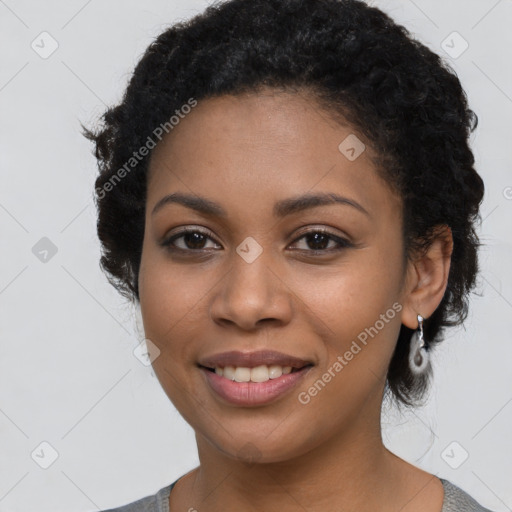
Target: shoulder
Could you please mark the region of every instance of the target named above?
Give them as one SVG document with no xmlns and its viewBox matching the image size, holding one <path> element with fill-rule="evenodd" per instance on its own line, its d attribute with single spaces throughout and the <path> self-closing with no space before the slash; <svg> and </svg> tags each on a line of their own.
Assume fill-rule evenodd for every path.
<svg viewBox="0 0 512 512">
<path fill-rule="evenodd" d="M 104 512 L 169 512 L 169 496 L 173 486 L 175 485 L 176 481 L 162 488 L 157 493 L 142 498 L 134 502 L 126 504 L 120 507 L 101 511 Z"/>
<path fill-rule="evenodd" d="M 440 478 L 444 491 L 443 507 L 441 512 L 493 512 L 488 509 L 483 507 L 472 497 L 460 488 L 447 480 Z M 144 497 L 136 501 L 117 508 L 105 510 L 102 512 L 170 512 L 168 507 L 170 492 L 178 480 L 160 489 L 156 494 Z"/>
<path fill-rule="evenodd" d="M 444 489 L 444 497 L 442 511 L 440 512 L 493 512 L 482 506 L 473 498 L 463 490 L 447 480 L 440 478 Z"/>
</svg>

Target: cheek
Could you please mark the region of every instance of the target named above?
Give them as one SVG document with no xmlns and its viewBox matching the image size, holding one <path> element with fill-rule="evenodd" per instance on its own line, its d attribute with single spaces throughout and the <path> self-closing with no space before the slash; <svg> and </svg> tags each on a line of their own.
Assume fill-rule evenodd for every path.
<svg viewBox="0 0 512 512">
<path fill-rule="evenodd" d="M 315 279 L 301 277 L 300 288 L 296 293 L 306 302 L 303 314 L 309 316 L 308 322 L 323 339 L 322 369 L 326 380 L 335 384 L 329 386 L 334 399 L 356 400 L 371 392 L 372 388 L 384 381 L 401 325 L 400 314 L 402 307 L 400 303 L 401 256 L 400 245 L 383 245 L 358 250 L 354 258 L 328 275 Z M 314 289 L 309 285 L 314 282 Z"/>
<path fill-rule="evenodd" d="M 401 305 L 398 301 L 397 277 L 391 267 L 386 267 L 386 272 L 375 264 L 375 258 L 361 258 L 359 266 L 351 266 L 350 271 L 339 273 L 337 277 L 332 276 L 316 282 L 316 292 L 307 294 L 306 286 L 299 295 L 309 298 L 301 315 L 307 315 L 309 327 L 317 332 L 323 343 L 317 346 L 321 352 L 321 360 L 315 379 L 300 389 L 299 402 L 310 409 L 305 409 L 311 417 L 324 417 L 328 409 L 331 427 L 346 422 L 360 411 L 364 404 L 381 402 L 380 395 L 401 325 L 400 318 Z"/>
<path fill-rule="evenodd" d="M 161 355 L 155 362 L 155 368 L 180 367 L 184 368 L 193 363 L 192 351 L 194 338 L 200 339 L 200 332 L 204 332 L 205 320 L 209 319 L 207 306 L 209 298 L 209 291 L 218 279 L 214 279 L 215 276 L 196 265 L 173 264 L 165 252 L 157 248 L 151 247 L 143 251 L 139 277 L 139 287 L 140 305 L 146 338 L 150 339 L 161 351 Z"/>
<path fill-rule="evenodd" d="M 344 331 L 348 334 L 357 335 L 357 331 L 374 324 L 381 314 L 386 312 L 400 296 L 399 286 L 401 275 L 400 262 L 398 251 L 384 248 L 368 247 L 357 251 L 341 265 L 331 271 L 314 269 L 310 271 L 306 270 L 294 277 L 294 290 L 319 318 L 334 332 Z"/>
<path fill-rule="evenodd" d="M 190 276 L 177 267 L 159 260 L 162 256 L 148 252 L 143 258 L 139 275 L 139 285 L 140 305 L 146 338 L 156 345 L 160 352 L 152 362 L 152 366 L 164 390 L 171 401 L 188 423 L 195 424 L 193 407 L 199 395 L 198 382 L 191 377 L 196 376 L 196 366 L 193 352 L 195 339 L 200 339 L 200 335 L 204 330 L 206 310 L 202 299 L 209 287 L 204 287 L 204 281 L 193 282 Z"/>
<path fill-rule="evenodd" d="M 146 235 L 143 246 L 139 275 L 139 291 L 141 310 L 149 328 L 155 328 L 160 323 L 165 323 L 169 329 L 179 318 L 181 311 L 185 306 L 187 296 L 183 295 L 185 284 L 182 275 L 185 271 L 177 265 L 173 265 L 165 249 L 159 246 L 153 240 L 148 240 L 150 229 L 146 225 Z"/>
<path fill-rule="evenodd" d="M 202 309 L 201 298 L 206 293 L 200 293 L 199 286 L 194 287 L 192 282 L 185 278 L 163 269 L 160 273 L 155 265 L 149 271 L 145 272 L 143 279 L 144 283 L 140 290 L 140 296 L 141 310 L 147 337 L 156 339 L 154 343 L 166 346 L 186 325 L 196 322 L 201 314 Z"/>
</svg>

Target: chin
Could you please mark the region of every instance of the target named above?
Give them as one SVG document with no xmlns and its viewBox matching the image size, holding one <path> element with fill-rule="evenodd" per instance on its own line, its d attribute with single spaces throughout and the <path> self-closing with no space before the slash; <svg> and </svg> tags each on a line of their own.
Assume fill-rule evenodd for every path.
<svg viewBox="0 0 512 512">
<path fill-rule="evenodd" d="M 299 434 L 311 433 L 311 422 L 308 427 L 291 430 L 280 429 L 278 423 L 268 428 L 261 428 L 255 432 L 253 425 L 251 430 L 246 432 L 239 429 L 222 429 L 211 432 L 203 432 L 196 430 L 200 452 L 202 447 L 201 438 L 207 442 L 208 446 L 213 448 L 227 457 L 250 465 L 257 464 L 270 464 L 290 461 L 307 453 L 321 443 L 322 439 L 312 439 L 310 435 L 303 437 Z M 232 430 L 236 435 L 229 435 Z"/>
</svg>

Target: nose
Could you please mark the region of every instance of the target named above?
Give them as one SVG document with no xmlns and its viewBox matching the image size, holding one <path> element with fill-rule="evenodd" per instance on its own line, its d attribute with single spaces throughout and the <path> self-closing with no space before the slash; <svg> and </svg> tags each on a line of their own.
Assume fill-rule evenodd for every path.
<svg viewBox="0 0 512 512">
<path fill-rule="evenodd" d="M 235 253 L 230 271 L 224 277 L 211 303 L 210 310 L 211 317 L 215 323 L 224 326 L 236 326 L 240 329 L 250 331 L 272 324 L 282 326 L 290 322 L 293 310 L 292 305 L 292 293 L 277 269 L 271 267 L 270 258 L 264 257 L 265 251 L 254 261 L 249 263 Z"/>
</svg>

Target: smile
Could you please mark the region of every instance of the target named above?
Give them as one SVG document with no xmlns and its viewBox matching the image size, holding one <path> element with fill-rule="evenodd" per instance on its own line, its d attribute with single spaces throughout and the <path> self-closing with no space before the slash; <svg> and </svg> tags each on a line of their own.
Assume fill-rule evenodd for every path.
<svg viewBox="0 0 512 512">
<path fill-rule="evenodd" d="M 209 368 L 209 370 L 229 380 L 237 382 L 266 382 L 272 379 L 276 379 L 282 376 L 299 371 L 299 368 L 292 368 L 291 366 L 271 365 L 260 365 L 252 368 L 244 367 L 227 366 L 223 368 L 218 366 L 214 368 Z"/>
<path fill-rule="evenodd" d="M 301 368 L 282 367 L 274 365 L 270 366 L 261 365 L 253 368 L 241 367 L 229 367 L 212 369 L 210 368 L 200 367 L 208 387 L 215 397 L 232 405 L 250 407 L 267 405 L 274 402 L 290 393 L 292 389 L 296 388 L 313 366 L 307 365 Z M 253 370 L 256 378 L 262 380 L 253 380 Z"/>
</svg>

